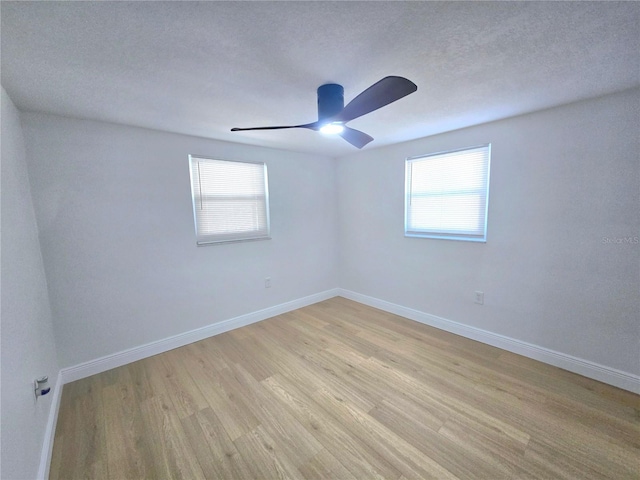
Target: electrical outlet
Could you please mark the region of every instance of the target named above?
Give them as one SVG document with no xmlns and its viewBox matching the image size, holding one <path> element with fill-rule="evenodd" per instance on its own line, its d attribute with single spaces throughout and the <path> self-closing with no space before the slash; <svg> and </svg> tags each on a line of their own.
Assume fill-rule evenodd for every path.
<svg viewBox="0 0 640 480">
<path fill-rule="evenodd" d="M 485 304 L 484 303 L 484 292 L 480 291 L 476 291 L 475 294 L 475 303 L 481 305 Z"/>
<path fill-rule="evenodd" d="M 270 277 L 266 277 L 265 280 L 265 288 L 270 288 L 271 286 L 271 279 Z"/>
</svg>

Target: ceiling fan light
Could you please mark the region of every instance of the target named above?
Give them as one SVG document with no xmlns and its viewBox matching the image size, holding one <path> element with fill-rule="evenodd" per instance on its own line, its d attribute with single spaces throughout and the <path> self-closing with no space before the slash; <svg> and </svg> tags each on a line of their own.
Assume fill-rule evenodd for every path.
<svg viewBox="0 0 640 480">
<path fill-rule="evenodd" d="M 330 123 L 325 125 L 320 128 L 320 132 L 326 134 L 337 134 L 341 133 L 344 129 L 343 125 L 339 123 Z"/>
</svg>

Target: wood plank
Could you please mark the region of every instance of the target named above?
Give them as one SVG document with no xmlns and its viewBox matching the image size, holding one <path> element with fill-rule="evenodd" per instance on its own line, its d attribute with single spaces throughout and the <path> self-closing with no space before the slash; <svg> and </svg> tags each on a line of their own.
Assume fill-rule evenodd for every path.
<svg viewBox="0 0 640 480">
<path fill-rule="evenodd" d="M 130 383 L 122 383 L 118 382 L 114 383 L 107 382 L 102 390 L 103 410 L 105 429 L 105 444 L 96 445 L 97 450 L 106 447 L 106 456 L 108 463 L 108 473 L 110 478 L 137 478 L 152 477 L 158 474 L 155 463 L 151 457 L 149 448 L 156 440 L 145 435 L 146 431 L 144 427 L 140 409 L 135 399 L 135 394 Z"/>
<path fill-rule="evenodd" d="M 114 475 L 110 472 L 111 478 L 160 478 L 183 479 L 204 479 L 205 477 L 196 454 L 191 447 L 179 418 L 168 398 L 161 396 L 156 396 L 140 404 L 140 410 L 148 432 L 144 440 L 148 450 L 145 457 L 146 463 L 151 465 L 155 471 L 150 470 L 141 475 Z"/>
<path fill-rule="evenodd" d="M 242 479 L 251 478 L 252 474 L 246 463 L 227 434 L 221 422 L 209 407 L 182 420 L 186 436 L 207 478 L 236 479 Z"/>
<path fill-rule="evenodd" d="M 225 390 L 221 383 L 221 372 L 229 370 L 229 366 L 217 371 L 205 358 L 195 358 L 191 355 L 184 355 L 182 359 L 189 375 L 201 391 L 209 406 L 218 416 L 230 438 L 234 440 L 240 436 L 253 430 L 259 423 L 245 399 L 236 397 Z"/>
<path fill-rule="evenodd" d="M 105 419 L 101 391 L 101 384 L 95 376 L 75 382 L 75 389 L 64 387 L 56 434 L 56 438 L 60 437 L 60 445 L 55 441 L 52 455 L 51 478 L 84 478 L 88 476 L 95 478 L 103 478 L 108 476 L 107 468 L 106 435 L 104 420 Z"/>
<path fill-rule="evenodd" d="M 224 388 L 233 392 L 238 396 L 250 399 L 250 403 L 255 406 L 254 413 L 259 420 L 264 432 L 276 441 L 280 449 L 284 452 L 291 463 L 297 467 L 303 465 L 316 455 L 323 447 L 309 431 L 303 427 L 291 413 L 245 370 L 240 365 L 236 365 L 222 380 Z"/>
<path fill-rule="evenodd" d="M 500 478 L 504 476 L 502 471 L 493 467 L 476 454 L 463 447 L 459 444 L 443 436 L 421 428 L 421 424 L 396 405 L 391 403 L 386 403 L 371 410 L 370 415 L 381 424 L 394 431 L 407 442 L 445 468 L 459 479 L 472 480 L 479 478 Z"/>
<path fill-rule="evenodd" d="M 177 414 L 181 418 L 185 418 L 209 406 L 207 401 L 200 389 L 189 373 L 189 369 L 185 366 L 182 355 L 174 351 L 170 351 L 159 357 L 162 366 L 163 380 L 165 383 L 165 390 L 164 394 L 171 392 L 170 399 Z"/>
<path fill-rule="evenodd" d="M 347 425 L 349 430 L 355 433 L 357 437 L 376 452 L 379 456 L 399 470 L 401 474 L 409 478 L 456 479 L 452 473 L 409 443 L 403 440 L 397 433 L 378 422 L 366 413 L 359 410 L 340 397 L 336 396 L 325 390 L 321 390 L 314 394 L 314 399 L 332 416 Z"/>
<path fill-rule="evenodd" d="M 303 478 L 300 472 L 281 449 L 277 442 L 260 426 L 253 430 L 243 435 L 234 441 L 235 444 L 251 470 L 253 479 L 296 479 Z"/>
<path fill-rule="evenodd" d="M 323 449 L 306 464 L 299 469 L 305 479 L 314 480 L 336 479 L 345 480 L 356 480 L 356 477 L 351 474 L 338 460 L 325 449 Z"/>
<path fill-rule="evenodd" d="M 317 405 L 312 399 L 301 393 L 284 379 L 275 375 L 266 380 L 262 383 L 286 405 L 302 425 L 315 436 L 324 447 L 357 478 L 386 479 L 391 479 L 400 477 L 400 472 L 349 431 L 348 427 L 338 421 Z"/>
</svg>

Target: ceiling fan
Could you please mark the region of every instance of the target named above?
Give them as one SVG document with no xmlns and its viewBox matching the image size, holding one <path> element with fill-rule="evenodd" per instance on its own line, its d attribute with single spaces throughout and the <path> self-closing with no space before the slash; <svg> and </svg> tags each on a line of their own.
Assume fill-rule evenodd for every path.
<svg viewBox="0 0 640 480">
<path fill-rule="evenodd" d="M 320 86 L 317 90 L 318 118 L 316 122 L 298 125 L 257 127 L 249 128 L 232 128 L 231 131 L 261 130 L 269 130 L 295 128 L 302 128 L 329 133 L 337 134 L 356 147 L 360 149 L 373 140 L 372 137 L 361 131 L 347 127 L 346 123 L 396 101 L 416 91 L 418 86 L 406 78 L 395 76 L 387 76 L 365 90 L 344 107 L 344 90 L 342 86 L 337 84 L 327 84 Z"/>
</svg>

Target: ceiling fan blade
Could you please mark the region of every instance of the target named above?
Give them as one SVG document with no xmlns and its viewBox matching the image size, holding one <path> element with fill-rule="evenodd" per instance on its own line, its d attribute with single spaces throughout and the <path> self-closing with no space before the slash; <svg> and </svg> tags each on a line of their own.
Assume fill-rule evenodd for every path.
<svg viewBox="0 0 640 480">
<path fill-rule="evenodd" d="M 350 128 L 345 126 L 343 130 L 339 135 L 351 144 L 357 148 L 360 149 L 373 140 L 373 138 L 367 134 L 358 130 Z"/>
<path fill-rule="evenodd" d="M 285 126 L 271 126 L 261 127 L 239 128 L 236 127 L 231 129 L 231 131 L 239 131 L 260 130 L 273 130 L 280 129 L 301 128 L 305 128 L 314 130 L 318 130 L 320 127 L 319 122 L 311 122 L 313 123 L 299 125 Z"/>
<path fill-rule="evenodd" d="M 389 76 L 382 79 L 365 90 L 348 103 L 344 108 L 334 119 L 345 123 L 396 101 L 416 91 L 417 87 L 414 83 L 405 78 L 396 76 Z"/>
</svg>

